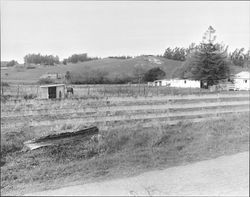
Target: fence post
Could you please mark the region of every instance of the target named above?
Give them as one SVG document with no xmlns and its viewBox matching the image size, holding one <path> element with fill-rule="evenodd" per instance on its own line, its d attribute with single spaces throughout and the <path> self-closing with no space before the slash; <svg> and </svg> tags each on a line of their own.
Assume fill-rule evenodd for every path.
<svg viewBox="0 0 250 197">
<path fill-rule="evenodd" d="M 38 92 L 39 86 L 37 84 L 37 91 L 36 94 L 38 98 Z"/>
<path fill-rule="evenodd" d="M 1 86 L 2 92 L 2 96 L 4 96 L 4 90 L 2 84 Z"/>
<path fill-rule="evenodd" d="M 19 86 L 18 84 L 17 96 L 18 99 L 19 97 Z"/>
<path fill-rule="evenodd" d="M 88 85 L 88 96 L 90 92 L 90 87 Z"/>
</svg>

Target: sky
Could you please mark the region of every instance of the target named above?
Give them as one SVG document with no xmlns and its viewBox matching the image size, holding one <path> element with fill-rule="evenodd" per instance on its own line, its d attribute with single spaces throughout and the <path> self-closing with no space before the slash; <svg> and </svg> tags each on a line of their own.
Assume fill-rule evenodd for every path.
<svg viewBox="0 0 250 197">
<path fill-rule="evenodd" d="M 88 53 L 88 56 L 95 57 L 103 57 L 121 55 L 129 55 L 133 56 L 145 54 L 163 54 L 167 47 L 187 47 L 192 43 L 200 44 L 203 35 L 210 25 L 216 30 L 217 41 L 229 46 L 229 51 L 238 48 L 242 48 L 249 49 L 250 23 L 250 1 L 240 1 L 177 1 L 1 1 L 1 61 L 17 60 L 19 63 L 23 63 L 23 58 L 26 54 L 35 53 L 58 55 L 60 59 L 66 58 L 75 53 Z"/>
</svg>

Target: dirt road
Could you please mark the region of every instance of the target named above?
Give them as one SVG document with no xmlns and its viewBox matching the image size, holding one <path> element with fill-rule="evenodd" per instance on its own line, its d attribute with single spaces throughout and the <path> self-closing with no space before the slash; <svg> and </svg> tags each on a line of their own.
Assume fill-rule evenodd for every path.
<svg viewBox="0 0 250 197">
<path fill-rule="evenodd" d="M 153 171 L 145 173 L 135 177 L 114 180 L 96 183 L 67 187 L 55 190 L 50 190 L 42 192 L 30 194 L 26 194 L 31 196 L 46 195 L 50 196 L 59 195 L 79 195 L 77 196 L 86 195 L 104 195 L 108 196 L 112 195 L 135 196 L 143 195 L 147 196 L 158 195 L 170 195 L 174 196 L 179 195 L 183 196 L 192 195 L 210 195 L 223 196 L 227 195 L 236 196 L 249 196 L 249 152 L 244 152 L 233 155 L 224 156 L 214 159 L 195 163 L 184 166 L 174 167 L 163 170 Z"/>
</svg>

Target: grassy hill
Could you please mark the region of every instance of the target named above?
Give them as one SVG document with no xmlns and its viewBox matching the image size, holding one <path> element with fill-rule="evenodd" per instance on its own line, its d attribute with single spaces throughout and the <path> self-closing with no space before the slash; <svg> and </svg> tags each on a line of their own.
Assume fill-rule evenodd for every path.
<svg viewBox="0 0 250 197">
<path fill-rule="evenodd" d="M 159 67 L 166 72 L 166 78 L 170 78 L 174 70 L 180 66 L 182 62 L 178 61 L 170 60 L 164 58 L 152 56 L 140 56 L 135 58 L 121 60 L 121 59 L 106 58 L 102 59 L 85 62 L 78 63 L 74 64 L 62 65 L 51 66 L 37 65 L 35 68 L 29 69 L 23 65 L 18 65 L 8 69 L 1 72 L 1 80 L 3 81 L 15 83 L 36 83 L 41 75 L 48 73 L 59 73 L 65 75 L 66 72 L 69 71 L 75 76 L 79 76 L 84 77 L 87 75 L 91 74 L 91 71 L 96 71 L 105 72 L 108 78 L 112 79 L 117 78 L 124 77 L 132 77 L 138 68 L 146 71 L 154 67 Z"/>
<path fill-rule="evenodd" d="M 144 72 L 155 67 L 159 67 L 166 72 L 165 78 L 178 77 L 182 68 L 183 62 L 167 59 L 161 57 L 151 56 L 140 56 L 135 58 L 127 59 L 119 59 L 107 58 L 85 62 L 75 63 L 77 64 L 60 65 L 50 66 L 38 65 L 34 67 L 28 67 L 20 64 L 13 67 L 11 67 L 6 70 L 1 70 L 1 81 L 10 83 L 27 84 L 37 83 L 41 75 L 48 73 L 58 73 L 64 76 L 67 71 L 70 71 L 75 79 L 83 80 L 84 78 L 91 77 L 98 74 L 95 73 L 104 73 L 105 77 L 111 80 L 116 79 L 114 78 L 120 79 L 132 77 L 132 79 L 137 71 Z M 231 71 L 233 73 L 237 73 L 244 70 L 250 70 L 249 67 L 243 68 L 234 65 L 230 65 Z"/>
</svg>

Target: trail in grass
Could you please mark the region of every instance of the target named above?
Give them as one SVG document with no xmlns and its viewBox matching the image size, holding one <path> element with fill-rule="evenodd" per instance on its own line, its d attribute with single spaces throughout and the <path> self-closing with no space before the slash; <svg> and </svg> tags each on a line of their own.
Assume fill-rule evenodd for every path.
<svg viewBox="0 0 250 197">
<path fill-rule="evenodd" d="M 220 157 L 215 159 L 203 161 L 183 166 L 168 168 L 169 169 L 148 172 L 135 177 L 119 179 L 108 181 L 67 187 L 55 190 L 50 190 L 38 193 L 28 194 L 30 196 L 36 196 L 40 195 L 44 196 L 67 195 L 76 195 L 80 196 L 85 195 L 92 195 L 99 196 L 97 195 L 114 196 L 120 195 L 127 196 L 137 196 L 168 195 L 175 196 L 179 195 L 183 196 L 192 195 L 192 196 L 199 195 L 217 196 L 219 195 L 223 196 L 227 195 L 236 196 L 249 196 L 249 152 L 243 152 L 233 155 Z"/>
</svg>

